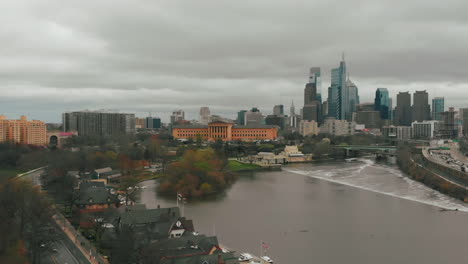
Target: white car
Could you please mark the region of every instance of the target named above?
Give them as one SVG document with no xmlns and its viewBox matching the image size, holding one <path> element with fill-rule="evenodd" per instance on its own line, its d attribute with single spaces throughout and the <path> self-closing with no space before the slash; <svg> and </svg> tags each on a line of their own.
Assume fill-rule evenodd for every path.
<svg viewBox="0 0 468 264">
<path fill-rule="evenodd" d="M 270 257 L 266 256 L 262 256 L 261 259 L 266 262 L 269 263 L 273 263 L 273 261 Z"/>
</svg>

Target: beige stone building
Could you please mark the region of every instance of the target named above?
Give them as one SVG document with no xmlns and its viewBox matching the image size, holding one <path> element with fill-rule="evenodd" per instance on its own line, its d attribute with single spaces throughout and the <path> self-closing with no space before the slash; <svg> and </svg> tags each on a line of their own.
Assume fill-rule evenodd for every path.
<svg viewBox="0 0 468 264">
<path fill-rule="evenodd" d="M 29 121 L 27 120 L 26 116 L 21 116 L 21 120 L 7 120 L 5 116 L 0 116 L 0 142 L 7 142 L 7 141 L 21 144 L 34 145 L 47 145 L 47 133 L 46 124 L 42 121 L 35 120 Z"/>
<path fill-rule="evenodd" d="M 315 136 L 319 134 L 319 129 L 318 124 L 317 122 L 313 120 L 311 121 L 305 120 L 301 120 L 299 124 L 299 133 L 303 136 Z"/>
<path fill-rule="evenodd" d="M 356 123 L 354 122 L 349 122 L 346 120 L 339 120 L 330 117 L 326 119 L 324 123 L 320 128 L 320 133 L 329 134 L 337 136 L 347 135 L 351 135 L 355 133 L 355 127 Z"/>
</svg>

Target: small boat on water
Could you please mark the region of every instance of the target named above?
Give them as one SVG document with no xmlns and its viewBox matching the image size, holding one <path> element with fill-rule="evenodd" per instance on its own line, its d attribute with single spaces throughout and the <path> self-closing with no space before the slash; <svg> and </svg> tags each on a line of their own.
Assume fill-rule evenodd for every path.
<svg viewBox="0 0 468 264">
<path fill-rule="evenodd" d="M 273 261 L 270 257 L 266 256 L 262 256 L 261 259 L 266 262 L 269 263 L 273 263 Z"/>
<path fill-rule="evenodd" d="M 251 254 L 247 253 L 241 253 L 238 259 L 240 261 L 249 261 L 253 259 L 253 256 Z"/>
</svg>

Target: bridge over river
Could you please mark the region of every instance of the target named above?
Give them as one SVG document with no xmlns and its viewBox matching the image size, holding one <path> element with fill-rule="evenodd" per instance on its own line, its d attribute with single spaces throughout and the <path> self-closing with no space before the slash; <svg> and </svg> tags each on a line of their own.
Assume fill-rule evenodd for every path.
<svg viewBox="0 0 468 264">
<path fill-rule="evenodd" d="M 345 151 L 346 158 L 347 157 L 352 157 L 357 156 L 358 152 L 373 153 L 377 155 L 377 156 L 384 157 L 392 157 L 396 156 L 396 152 L 397 148 L 396 146 L 371 145 L 370 145 L 344 145 L 340 146 L 333 146 L 334 149 L 341 149 Z"/>
</svg>

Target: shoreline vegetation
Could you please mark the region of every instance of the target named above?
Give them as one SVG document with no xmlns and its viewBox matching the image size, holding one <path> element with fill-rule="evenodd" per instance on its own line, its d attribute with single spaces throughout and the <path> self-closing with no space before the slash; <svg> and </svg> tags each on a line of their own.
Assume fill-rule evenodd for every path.
<svg viewBox="0 0 468 264">
<path fill-rule="evenodd" d="M 397 162 L 399 169 L 409 176 L 413 180 L 420 182 L 427 186 L 444 194 L 462 201 L 468 203 L 468 190 L 457 185 L 439 175 L 444 175 L 448 178 L 452 177 L 449 169 L 442 170 L 424 159 L 421 149 L 413 149 L 408 146 L 400 146 L 397 152 Z"/>
</svg>

